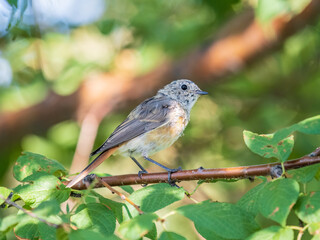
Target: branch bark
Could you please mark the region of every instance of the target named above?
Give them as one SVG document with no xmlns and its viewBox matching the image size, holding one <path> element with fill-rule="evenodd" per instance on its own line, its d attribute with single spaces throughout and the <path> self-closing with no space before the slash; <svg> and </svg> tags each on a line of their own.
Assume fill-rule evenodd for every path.
<svg viewBox="0 0 320 240">
<path fill-rule="evenodd" d="M 228 168 L 206 169 L 201 168 L 197 169 L 179 171 L 171 174 L 171 179 L 178 182 L 183 181 L 201 180 L 210 182 L 208 181 L 223 179 L 239 179 L 250 178 L 258 176 L 267 176 L 272 174 L 274 167 L 281 166 L 281 163 L 271 163 L 267 164 L 248 166 L 232 167 Z M 116 186 L 144 184 L 161 183 L 168 182 L 168 176 L 167 172 L 160 172 L 156 173 L 152 173 L 144 174 L 140 177 L 136 174 L 119 175 L 117 176 L 101 177 L 102 180 L 111 186 Z M 316 154 L 305 156 L 301 158 L 285 162 L 284 165 L 286 171 L 289 170 L 296 169 L 320 163 L 319 148 L 313 153 L 318 153 Z M 87 189 L 87 185 L 81 181 L 77 184 L 71 188 L 79 190 Z M 98 188 L 103 187 L 102 183 L 97 183 L 94 188 Z M 68 184 L 68 180 L 67 182 L 62 182 L 66 185 Z"/>
</svg>

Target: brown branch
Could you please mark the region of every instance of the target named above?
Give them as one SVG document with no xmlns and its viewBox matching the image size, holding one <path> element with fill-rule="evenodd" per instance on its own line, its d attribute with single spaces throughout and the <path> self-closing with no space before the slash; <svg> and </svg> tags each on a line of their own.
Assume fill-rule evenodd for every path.
<svg viewBox="0 0 320 240">
<path fill-rule="evenodd" d="M 220 79 L 230 74 L 237 73 L 249 64 L 255 63 L 260 60 L 281 48 L 285 41 L 287 39 L 304 28 L 309 24 L 315 23 L 319 17 L 320 11 L 320 1 L 316 0 L 312 0 L 300 13 L 292 17 L 285 14 L 275 17 L 269 24 L 268 28 L 262 27 L 260 23 L 252 17 L 252 20 L 240 33 L 230 34 L 214 42 L 208 47 L 206 49 L 202 49 L 202 54 L 197 54 L 199 57 L 191 62 L 188 66 L 184 66 L 191 73 L 188 75 L 197 79 Z"/>
<path fill-rule="evenodd" d="M 280 163 L 271 163 L 269 164 L 256 165 L 248 166 L 232 167 L 228 168 L 206 169 L 201 168 L 197 169 L 189 170 L 184 170 L 176 172 L 171 174 L 171 179 L 178 182 L 181 181 L 185 181 L 200 180 L 207 181 L 223 179 L 236 179 L 250 178 L 258 176 L 266 176 L 271 175 L 274 167 L 282 164 Z M 165 172 L 161 172 L 155 173 L 142 174 L 141 178 L 136 174 L 119 175 L 117 176 L 102 177 L 101 179 L 109 185 L 112 186 L 120 186 L 127 185 L 144 184 L 159 183 L 168 182 L 168 174 Z M 301 158 L 285 162 L 284 164 L 285 170 L 289 170 L 296 169 L 320 163 L 320 157 L 317 153 L 317 156 L 305 156 Z M 79 190 L 85 189 L 88 187 L 83 182 L 80 182 L 71 188 Z M 102 183 L 96 183 L 95 188 L 103 187 Z M 65 186 L 69 182 L 64 182 Z"/>
</svg>

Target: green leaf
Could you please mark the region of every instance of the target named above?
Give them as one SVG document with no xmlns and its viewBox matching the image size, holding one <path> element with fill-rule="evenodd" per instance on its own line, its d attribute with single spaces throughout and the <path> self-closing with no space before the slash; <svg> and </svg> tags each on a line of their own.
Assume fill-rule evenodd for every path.
<svg viewBox="0 0 320 240">
<path fill-rule="evenodd" d="M 44 172 L 59 177 L 65 175 L 66 175 L 67 172 L 65 168 L 58 162 L 54 160 L 49 159 L 39 154 L 32 153 L 28 152 L 25 152 L 21 154 L 21 155 L 17 160 L 13 169 L 13 171 L 15 179 L 21 182 L 24 182 L 26 177 L 30 176 L 35 173 L 40 172 Z"/>
<path fill-rule="evenodd" d="M 10 194 L 10 193 L 13 191 L 9 189 L 4 187 L 0 187 L 0 197 L 1 195 L 0 200 L 0 205 L 4 203 L 5 201 L 6 200 L 2 199 L 2 197 L 6 199 L 7 199 Z"/>
<path fill-rule="evenodd" d="M 61 227 L 57 229 L 56 232 L 56 239 L 63 240 L 69 240 L 68 234 L 69 236 L 68 229 Z M 81 231 L 80 229 L 79 231 Z"/>
<path fill-rule="evenodd" d="M 99 195 L 99 201 L 103 204 L 110 209 L 111 209 L 119 223 L 121 223 L 123 220 L 123 214 L 122 209 L 124 205 L 123 203 L 118 202 L 102 197 L 104 196 Z M 96 192 L 95 194 L 97 194 Z"/>
<path fill-rule="evenodd" d="M 47 223 L 39 222 L 37 225 L 41 239 L 42 240 L 56 240 L 56 238 L 57 232 L 56 234 L 57 229 L 46 224 Z"/>
<path fill-rule="evenodd" d="M 291 170 L 289 172 L 292 176 L 292 178 L 301 183 L 307 183 L 313 180 L 320 168 L 320 164 L 315 164 L 315 165 L 304 167 L 299 169 Z"/>
<path fill-rule="evenodd" d="M 264 178 L 264 181 L 260 184 L 250 190 L 237 202 L 237 206 L 241 207 L 242 209 L 255 215 L 257 215 L 259 211 L 259 199 L 261 191 L 266 185 L 267 183 L 266 178 Z"/>
<path fill-rule="evenodd" d="M 249 149 L 253 152 L 263 157 L 268 158 L 274 157 L 282 161 L 283 162 L 287 160 L 292 151 L 294 143 L 294 139 L 292 135 L 283 139 L 274 138 L 274 134 L 262 134 L 260 135 L 249 131 L 245 131 L 243 132 L 244 138 L 244 140 Z"/>
<path fill-rule="evenodd" d="M 298 126 L 298 131 L 303 133 L 310 134 L 320 134 L 320 115 L 317 115 L 317 116 L 306 119 L 302 121 L 297 124 Z"/>
<path fill-rule="evenodd" d="M 112 211 L 105 206 L 99 203 L 89 203 L 87 204 L 83 204 L 78 207 L 75 214 L 71 217 L 71 221 L 80 229 L 88 229 L 93 230 L 100 233 L 104 235 L 110 235 L 114 232 L 116 224 L 116 220 L 114 215 Z"/>
<path fill-rule="evenodd" d="M 32 211 L 38 216 L 46 219 L 49 221 L 51 220 L 47 217 L 53 216 L 57 216 L 61 210 L 60 207 L 60 203 L 56 200 L 53 199 L 49 201 L 43 202 L 35 209 Z M 58 224 L 57 221 L 54 221 L 54 222 Z M 56 219 L 55 217 L 54 219 Z"/>
<path fill-rule="evenodd" d="M 19 223 L 14 229 L 15 234 L 21 238 L 28 239 L 35 239 L 40 237 L 40 233 L 38 227 L 39 222 L 37 219 L 29 217 L 28 219 L 21 222 L 19 222 Z"/>
<path fill-rule="evenodd" d="M 318 223 L 313 223 L 309 224 L 308 231 L 311 235 L 319 236 L 318 237 L 319 239 L 320 235 L 320 222 L 316 222 Z"/>
<path fill-rule="evenodd" d="M 295 180 L 289 179 L 284 178 L 284 179 L 280 178 L 268 183 L 261 191 L 259 201 L 259 209 L 262 215 L 275 221 L 281 224 L 281 225 L 285 225 L 286 219 L 291 209 L 295 203 L 298 197 L 299 193 L 299 184 Z"/>
<path fill-rule="evenodd" d="M 269 22 L 273 18 L 277 16 L 290 13 L 292 14 L 296 14 L 301 12 L 310 1 L 311 0 L 298 0 L 300 1 L 292 0 L 259 0 L 258 3 L 256 10 L 256 15 L 260 22 L 265 23 Z"/>
<path fill-rule="evenodd" d="M 320 192 L 312 192 L 308 194 L 308 195 L 300 197 L 295 207 L 295 212 L 299 218 L 300 219 L 304 222 L 307 223 L 315 223 L 320 222 Z"/>
<path fill-rule="evenodd" d="M 56 199 L 60 203 L 66 201 L 69 197 L 71 190 L 70 188 L 66 188 L 64 184 L 61 183 L 59 179 L 52 175 L 43 175 L 39 177 L 32 183 L 17 186 L 14 190 L 22 199 L 25 203 L 33 208 L 37 206 L 42 202 L 51 199 Z M 30 178 L 36 176 L 34 175 L 27 177 Z"/>
<path fill-rule="evenodd" d="M 15 7 L 15 8 L 19 7 L 17 5 L 17 1 L 19 0 L 8 0 L 7 2 L 11 5 Z"/>
<path fill-rule="evenodd" d="M 3 218 L 0 218 L 0 232 L 6 233 L 10 231 L 13 227 L 19 223 L 20 220 L 21 222 L 21 218 L 25 217 L 26 216 L 18 215 L 19 216 L 14 215 L 10 215 Z"/>
<path fill-rule="evenodd" d="M 128 185 L 129 186 L 120 186 L 120 188 L 121 188 L 125 191 L 130 194 L 132 194 L 134 191 L 132 187 Z"/>
<path fill-rule="evenodd" d="M 114 235 L 110 235 L 107 239 L 105 236 L 98 232 L 92 230 L 84 229 L 78 229 L 80 230 L 72 231 L 69 235 L 69 240 L 86 240 L 90 239 L 99 240 L 106 240 L 104 239 L 113 240 L 120 240 L 119 238 Z"/>
<path fill-rule="evenodd" d="M 176 233 L 172 232 L 168 232 L 164 231 L 164 233 L 163 231 L 159 239 L 160 240 L 186 240 L 186 238 Z"/>
<path fill-rule="evenodd" d="M 249 149 L 253 152 L 263 157 L 268 158 L 275 157 L 283 162 L 287 160 L 292 151 L 294 143 L 293 135 L 289 136 L 291 134 L 296 131 L 308 134 L 320 134 L 320 115 L 314 117 L 306 119 L 298 123 L 286 128 L 282 129 L 278 131 L 273 134 L 258 134 L 247 131 L 243 132 L 245 142 Z"/>
<path fill-rule="evenodd" d="M 256 9 L 256 15 L 261 22 L 264 23 L 268 22 L 269 21 L 276 16 L 281 14 L 286 13 L 290 11 L 290 6 L 287 0 L 259 0 L 258 3 L 258 5 Z"/>
<path fill-rule="evenodd" d="M 316 236 L 315 234 L 311 240 L 320 240 L 320 235 L 318 233 Z"/>
<path fill-rule="evenodd" d="M 56 240 L 56 228 L 47 225 L 47 224 L 40 221 L 36 218 L 30 216 L 23 213 L 19 222 L 14 229 L 16 235 L 22 238 L 33 239 L 37 237 L 46 240 Z M 44 219 L 50 223 L 61 224 L 62 220 L 58 215 L 60 211 L 60 207 L 58 202 L 55 200 L 43 202 L 37 208 L 32 211 L 37 217 Z"/>
<path fill-rule="evenodd" d="M 197 230 L 204 238 L 209 239 L 242 239 L 247 237 L 251 234 L 259 229 L 257 224 L 254 219 L 254 215 L 243 210 L 239 207 L 235 205 L 228 203 L 224 203 L 204 201 L 204 202 L 197 204 L 193 205 L 189 205 L 183 206 L 177 209 L 178 212 L 185 216 L 193 221 Z"/>
<path fill-rule="evenodd" d="M 288 228 L 283 228 L 279 226 L 273 226 L 266 228 L 254 233 L 255 234 L 250 235 L 246 240 L 262 240 L 260 239 L 267 240 L 289 240 L 294 239 L 294 233 L 292 229 Z"/>
<path fill-rule="evenodd" d="M 139 215 L 129 220 L 122 223 L 119 228 L 119 232 L 123 237 L 123 238 L 131 240 L 138 239 L 142 237 L 152 230 L 152 229 L 154 225 L 154 221 L 159 217 L 155 214 L 153 213 L 144 213 L 146 214 Z"/>
<path fill-rule="evenodd" d="M 157 240 L 157 229 L 155 223 L 153 223 L 153 227 L 151 229 L 145 236 L 145 237 L 150 239 L 153 240 Z"/>
<path fill-rule="evenodd" d="M 173 187 L 168 184 L 164 183 L 159 183 L 161 184 L 156 184 L 148 186 L 138 190 L 131 194 L 130 198 L 136 205 L 140 206 L 141 210 L 145 212 L 154 212 L 184 198 L 184 189 L 180 188 Z M 134 216 L 138 215 L 138 213 L 134 207 L 127 202 L 124 210 L 124 220 Z"/>
</svg>

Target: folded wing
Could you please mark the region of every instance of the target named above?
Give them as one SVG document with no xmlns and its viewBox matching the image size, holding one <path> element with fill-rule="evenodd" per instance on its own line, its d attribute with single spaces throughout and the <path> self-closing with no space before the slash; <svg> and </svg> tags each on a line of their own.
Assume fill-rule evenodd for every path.
<svg viewBox="0 0 320 240">
<path fill-rule="evenodd" d="M 167 123 L 169 119 L 168 118 L 168 112 L 173 106 L 174 102 L 168 98 L 160 97 L 154 97 L 146 100 L 142 103 L 130 113 L 126 120 L 120 124 L 105 142 L 97 149 L 91 153 L 91 156 L 107 151 L 109 149 L 113 148 L 138 136 L 154 129 Z"/>
</svg>

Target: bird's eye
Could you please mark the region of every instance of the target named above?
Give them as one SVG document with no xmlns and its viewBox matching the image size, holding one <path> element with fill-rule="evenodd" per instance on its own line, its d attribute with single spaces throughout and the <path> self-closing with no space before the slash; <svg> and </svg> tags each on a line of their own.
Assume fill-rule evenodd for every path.
<svg viewBox="0 0 320 240">
<path fill-rule="evenodd" d="M 182 86 L 181 84 L 181 89 L 184 90 L 186 90 L 188 88 L 187 85 L 183 84 Z"/>
</svg>

